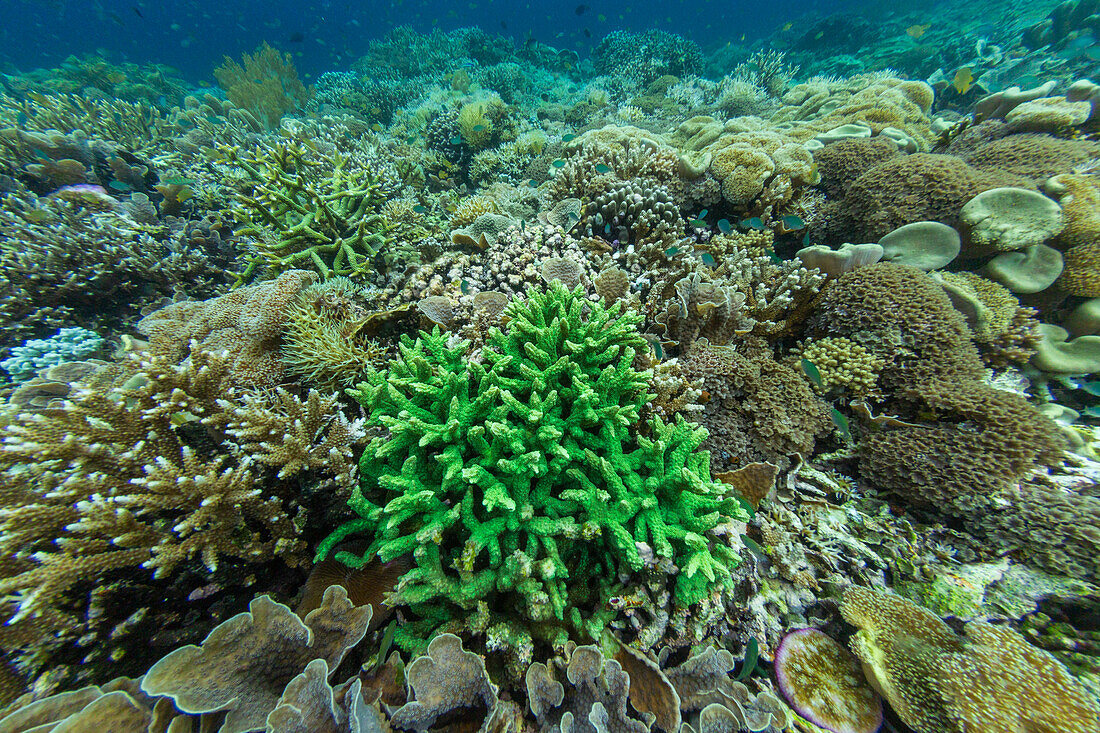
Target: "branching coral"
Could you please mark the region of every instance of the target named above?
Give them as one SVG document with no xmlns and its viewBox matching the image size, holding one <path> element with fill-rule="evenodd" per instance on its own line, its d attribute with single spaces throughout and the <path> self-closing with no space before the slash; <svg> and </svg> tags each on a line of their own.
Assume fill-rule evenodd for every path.
<svg viewBox="0 0 1100 733">
<path fill-rule="evenodd" d="M 737 558 L 729 544 L 712 534 L 719 523 L 747 516 L 725 486 L 709 479 L 708 455 L 695 451 L 706 435 L 689 423 L 652 420 L 645 435 L 636 426 L 646 400 L 646 375 L 630 366 L 645 343 L 635 330 L 637 317 L 585 301 L 579 288 L 571 293 L 556 285 L 508 308 L 508 330 L 492 329 L 478 358 L 470 358 L 437 331 L 403 343 L 400 355 L 387 372 L 370 372 L 356 395 L 369 411 L 368 424 L 388 431 L 369 445 L 361 462 L 363 484 L 350 503 L 360 518 L 341 527 L 320 546 L 321 558 L 348 536 L 365 535 L 372 541 L 363 554 L 337 553 L 337 558 L 357 567 L 376 555 L 386 561 L 412 552 L 417 565 L 400 583 L 396 599 L 419 617 L 398 629 L 399 644 L 418 649 L 435 630 L 464 629 L 486 634 L 488 648 L 529 656 L 532 636 L 559 644 L 571 637 L 597 639 L 617 611 L 608 599 L 648 565 L 640 548 L 678 566 L 675 604 L 688 607 L 722 586 Z"/>
<path fill-rule="evenodd" d="M 98 625 L 111 620 L 86 612 L 80 589 L 94 588 L 115 570 L 149 568 L 148 579 L 168 581 L 183 571 L 209 576 L 223 565 L 263 563 L 276 558 L 293 566 L 303 560 L 304 544 L 300 537 L 306 515 L 292 519 L 295 506 L 304 508 L 298 481 L 325 477 L 347 491 L 354 480 L 351 446 L 362 434 L 335 410 L 335 398 L 313 394 L 304 402 L 284 391 L 272 396 L 250 395 L 238 404 L 222 399 L 231 394 L 225 356 L 195 351 L 186 367 L 145 355 L 128 366 L 131 375 L 121 387 L 106 389 L 78 385 L 60 408 L 19 417 L 6 426 L 0 451 L 4 572 L 0 590 L 7 597 L 5 643 L 34 641 L 51 646 L 110 631 Z"/>
<path fill-rule="evenodd" d="M 337 152 L 330 156 L 292 142 L 258 148 L 249 154 L 233 147 L 224 149 L 228 159 L 247 173 L 250 180 L 244 192 L 238 194 L 237 216 L 243 225 L 239 232 L 255 237 L 258 254 L 240 278 L 246 281 L 260 265 L 266 266 L 269 277 L 296 267 L 313 267 L 324 279 L 333 276 L 360 276 L 371 269 L 370 260 L 388 240 L 387 224 L 379 211 L 385 202 L 380 181 L 372 170 L 349 165 L 349 159 Z"/>
</svg>

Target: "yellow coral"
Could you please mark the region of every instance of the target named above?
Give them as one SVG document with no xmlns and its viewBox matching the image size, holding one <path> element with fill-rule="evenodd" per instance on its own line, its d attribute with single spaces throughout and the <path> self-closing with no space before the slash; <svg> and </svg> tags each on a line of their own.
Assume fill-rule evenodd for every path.
<svg viewBox="0 0 1100 733">
<path fill-rule="evenodd" d="M 457 204 L 449 222 L 449 229 L 458 229 L 466 227 L 483 214 L 500 214 L 499 208 L 495 200 L 487 196 L 481 195 L 474 195 L 463 199 Z"/>
<path fill-rule="evenodd" d="M 493 123 L 488 114 L 492 102 L 488 100 L 476 100 L 463 105 L 459 111 L 457 121 L 460 136 L 469 147 L 476 150 L 486 147 L 491 140 Z"/>
<path fill-rule="evenodd" d="M 1069 248 L 1100 241 L 1100 176 L 1080 174 L 1062 174 L 1051 178 L 1043 185 L 1046 191 L 1057 198 L 1062 207 L 1065 226 L 1056 239 L 1062 247 Z"/>
<path fill-rule="evenodd" d="M 867 395 L 875 389 L 882 362 L 860 345 L 844 337 L 828 337 L 813 341 L 802 350 L 802 357 L 812 363 L 819 370 L 822 385 L 813 384 L 815 388 L 820 394 L 834 386 L 842 387 L 859 396 Z"/>
<path fill-rule="evenodd" d="M 967 623 L 964 640 L 931 611 L 893 593 L 852 586 L 845 591 L 840 609 L 844 619 L 859 629 L 850 642 L 865 671 L 902 720 L 919 733 L 1004 733 L 1012 730 L 1033 733 L 1091 733 L 1100 727 L 1100 709 L 1085 690 L 1051 654 L 1032 646 L 1015 631 L 981 622 Z"/>
</svg>

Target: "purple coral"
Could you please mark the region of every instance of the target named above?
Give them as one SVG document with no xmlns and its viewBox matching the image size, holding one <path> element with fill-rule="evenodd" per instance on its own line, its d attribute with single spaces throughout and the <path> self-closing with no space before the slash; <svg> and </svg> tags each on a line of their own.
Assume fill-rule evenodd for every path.
<svg viewBox="0 0 1100 733">
<path fill-rule="evenodd" d="M 876 733 L 883 724 L 883 710 L 881 701 L 864 676 L 856 658 L 831 638 L 818 629 L 802 629 L 790 633 L 783 639 L 775 656 L 774 666 L 780 690 L 797 713 L 820 727 L 835 733 Z"/>
</svg>

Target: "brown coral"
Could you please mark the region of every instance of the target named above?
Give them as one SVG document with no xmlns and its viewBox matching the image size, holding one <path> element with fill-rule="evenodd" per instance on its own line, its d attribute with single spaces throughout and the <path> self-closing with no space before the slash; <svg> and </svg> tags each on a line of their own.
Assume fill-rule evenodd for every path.
<svg viewBox="0 0 1100 733">
<path fill-rule="evenodd" d="M 303 402 L 287 393 L 245 395 L 240 402 L 229 401 L 228 364 L 218 356 L 197 351 L 185 367 L 146 354 L 133 360 L 126 385 L 110 389 L 78 385 L 60 407 L 17 418 L 5 426 L 0 461 L 0 493 L 4 506 L 0 544 L 5 570 L 0 586 L 8 599 L 4 611 L 9 621 L 4 639 L 34 639 L 50 647 L 109 633 L 112 637 L 92 647 L 86 663 L 109 653 L 117 663 L 133 642 L 122 629 L 110 630 L 119 619 L 80 610 L 109 602 L 113 593 L 126 590 L 103 582 L 115 570 L 128 569 L 132 585 L 170 584 L 181 568 L 208 578 L 219 568 L 269 562 L 276 558 L 292 566 L 306 559 L 301 532 L 309 515 L 299 481 L 330 476 L 347 492 L 355 482 L 351 446 L 361 433 L 337 411 L 334 398 L 313 394 Z M 155 624 L 156 610 L 133 608 L 132 625 Z M 184 583 L 170 593 L 186 595 L 194 586 Z"/>
<path fill-rule="evenodd" d="M 286 606 L 263 595 L 252 601 L 247 612 L 235 616 L 216 627 L 199 646 L 191 645 L 175 650 L 152 666 L 142 680 L 141 690 L 150 695 L 170 697 L 178 709 L 190 715 L 227 710 L 221 733 L 242 733 L 263 727 L 269 714 L 277 705 L 289 683 L 313 660 L 324 660 L 329 671 L 334 671 L 344 657 L 365 635 L 371 616 L 371 606 L 356 607 L 350 603 L 342 586 L 332 586 L 326 592 L 322 605 L 301 619 Z"/>
<path fill-rule="evenodd" d="M 1079 244 L 1063 254 L 1064 269 L 1056 284 L 1071 295 L 1089 298 L 1100 297 L 1100 240 Z"/>
<path fill-rule="evenodd" d="M 205 302 L 186 301 L 170 305 L 146 316 L 138 325 L 139 331 L 150 338 L 150 350 L 175 362 L 182 361 L 187 354 L 199 351 L 215 352 L 228 351 L 231 377 L 240 386 L 269 387 L 279 384 L 284 378 L 287 368 L 281 360 L 279 350 L 292 305 L 301 291 L 313 283 L 317 276 L 307 271 L 291 270 L 270 281 L 240 289 Z"/>
<path fill-rule="evenodd" d="M 1015 394 L 996 390 L 981 383 L 932 380 L 910 390 L 940 423 L 925 427 L 908 426 L 871 435 L 860 444 L 861 471 L 873 483 L 897 493 L 911 504 L 959 516 L 973 516 L 990 506 L 999 493 L 1005 492 L 1038 464 L 1052 465 L 1061 458 L 1064 441 L 1056 425 L 1023 398 Z"/>
<path fill-rule="evenodd" d="M 868 170 L 850 184 L 841 214 L 843 221 L 840 228 L 859 241 L 875 241 L 902 225 L 923 221 L 936 221 L 952 226 L 956 225 L 961 207 L 977 194 L 988 189 L 1008 186 L 1033 187 L 1027 180 L 1005 173 L 984 171 L 973 168 L 959 158 L 947 155 L 918 153 L 889 159 Z"/>
<path fill-rule="evenodd" d="M 930 611 L 891 593 L 852 586 L 845 591 L 840 609 L 844 619 L 859 629 L 851 641 L 852 648 L 900 718 L 919 733 L 1003 733 L 1007 731 L 1032 731 L 1036 733 L 1088 733 L 1100 726 L 1100 709 L 1080 684 L 1048 653 L 1032 646 L 1012 630 L 978 621 L 967 623 L 963 639 Z"/>
</svg>

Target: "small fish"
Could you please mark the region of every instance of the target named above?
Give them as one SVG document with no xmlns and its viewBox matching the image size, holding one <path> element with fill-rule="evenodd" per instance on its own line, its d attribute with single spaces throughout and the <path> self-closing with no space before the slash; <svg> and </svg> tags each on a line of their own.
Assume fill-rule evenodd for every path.
<svg viewBox="0 0 1100 733">
<path fill-rule="evenodd" d="M 462 137 L 458 135 L 454 135 L 450 140 L 451 144 L 456 145 L 461 145 L 463 141 Z"/>
<path fill-rule="evenodd" d="M 535 179 L 530 179 L 528 182 L 528 186 L 531 188 L 538 188 L 539 185 L 538 181 L 534 180 Z"/>
<path fill-rule="evenodd" d="M 756 668 L 759 658 L 759 643 L 755 637 L 751 637 L 748 642 L 742 668 L 736 677 L 736 681 L 743 681 L 749 677 Z"/>
<path fill-rule="evenodd" d="M 1095 405 L 1086 408 L 1081 411 L 1081 414 L 1090 417 L 1100 417 L 1100 406 Z"/>
<path fill-rule="evenodd" d="M 741 541 L 750 552 L 761 561 L 767 561 L 768 559 L 766 552 L 757 542 L 746 535 L 742 534 L 741 537 Z"/>
<path fill-rule="evenodd" d="M 484 131 L 486 129 L 485 125 L 479 124 L 477 124 L 472 127 L 473 131 L 478 132 Z"/>
<path fill-rule="evenodd" d="M 908 27 L 905 32 L 910 37 L 916 39 L 920 38 L 931 26 L 931 24 L 916 24 Z"/>
<path fill-rule="evenodd" d="M 674 246 L 665 250 L 666 257 L 673 257 L 681 252 L 678 248 Z"/>
<path fill-rule="evenodd" d="M 728 219 L 723 218 L 718 220 L 717 225 L 718 229 L 724 234 L 729 234 L 732 230 L 732 226 Z"/>
<path fill-rule="evenodd" d="M 600 174 L 606 174 L 611 172 L 613 170 L 607 165 L 602 163 L 598 163 L 595 167 L 596 172 Z"/>
<path fill-rule="evenodd" d="M 570 133 L 562 136 L 562 142 L 569 142 L 576 138 L 575 134 Z"/>
<path fill-rule="evenodd" d="M 847 441 L 851 441 L 852 437 L 850 432 L 848 420 L 837 408 L 833 407 L 831 410 L 831 419 L 843 438 Z"/>
<path fill-rule="evenodd" d="M 592 37 L 592 33 L 590 29 L 586 27 L 583 30 L 583 34 L 586 38 L 590 38 Z"/>
<path fill-rule="evenodd" d="M 699 228 L 707 226 L 705 220 L 701 219 L 696 219 L 688 222 L 689 226 Z"/>
<path fill-rule="evenodd" d="M 975 79 L 969 66 L 965 66 L 958 69 L 954 76 L 951 85 L 960 95 L 965 95 L 973 85 Z"/>
<path fill-rule="evenodd" d="M 466 279 L 462 279 L 459 284 L 461 292 L 464 294 L 469 294 L 469 283 Z"/>
<path fill-rule="evenodd" d="M 132 186 L 122 181 L 117 180 L 113 180 L 108 183 L 108 187 L 115 190 L 124 192 L 133 190 Z"/>
<path fill-rule="evenodd" d="M 140 18 L 144 19 L 144 17 L 140 10 L 137 6 L 132 6 L 131 8 L 136 15 Z"/>
<path fill-rule="evenodd" d="M 698 219 L 704 219 L 710 211 L 707 209 L 702 209 L 697 216 Z"/>
<path fill-rule="evenodd" d="M 1087 382 L 1079 382 L 1076 386 L 1089 394 L 1096 396 L 1100 396 L 1100 381 L 1091 381 Z"/>
<path fill-rule="evenodd" d="M 762 230 L 764 226 L 762 219 L 759 217 L 751 217 L 740 222 L 740 225 L 744 227 L 758 230 Z"/>
<path fill-rule="evenodd" d="M 664 353 L 663 348 L 659 341 L 654 339 L 650 343 L 655 356 L 658 360 L 662 360 L 664 357 Z"/>
<path fill-rule="evenodd" d="M 810 235 L 808 231 L 807 231 L 804 236 L 802 240 L 802 244 L 805 246 L 809 246 L 810 242 Z"/>
<path fill-rule="evenodd" d="M 805 228 L 805 223 L 800 217 L 793 215 L 788 215 L 781 218 L 784 225 L 788 230 L 793 231 L 799 230 Z"/>
<path fill-rule="evenodd" d="M 561 159 L 556 159 L 550 164 L 555 168 L 559 169 L 563 168 L 566 164 L 565 160 Z"/>
<path fill-rule="evenodd" d="M 301 32 L 294 32 L 287 38 L 288 42 L 293 43 L 302 43 L 305 38 L 304 34 Z"/>
<path fill-rule="evenodd" d="M 781 31 L 785 32 L 790 30 L 793 28 L 794 24 L 793 22 L 787 22 L 782 26 Z"/>
<path fill-rule="evenodd" d="M 713 256 L 709 252 L 705 252 L 701 254 L 700 258 L 704 265 L 711 267 L 715 266 L 716 262 Z"/>
<path fill-rule="evenodd" d="M 417 204 L 412 207 L 413 211 L 417 213 L 428 213 L 428 208 L 420 204 Z"/>
<path fill-rule="evenodd" d="M 783 261 L 774 251 L 770 249 L 766 249 L 765 251 L 772 263 L 776 265 L 782 265 Z"/>
<path fill-rule="evenodd" d="M 823 387 L 824 384 L 823 379 L 816 365 L 808 359 L 803 358 L 801 361 L 801 366 L 803 371 L 813 384 L 819 387 Z"/>
<path fill-rule="evenodd" d="M 169 177 L 171 178 L 162 179 L 161 183 L 165 185 L 169 185 L 192 186 L 197 184 L 197 181 L 188 178 L 178 177 Z"/>
</svg>

